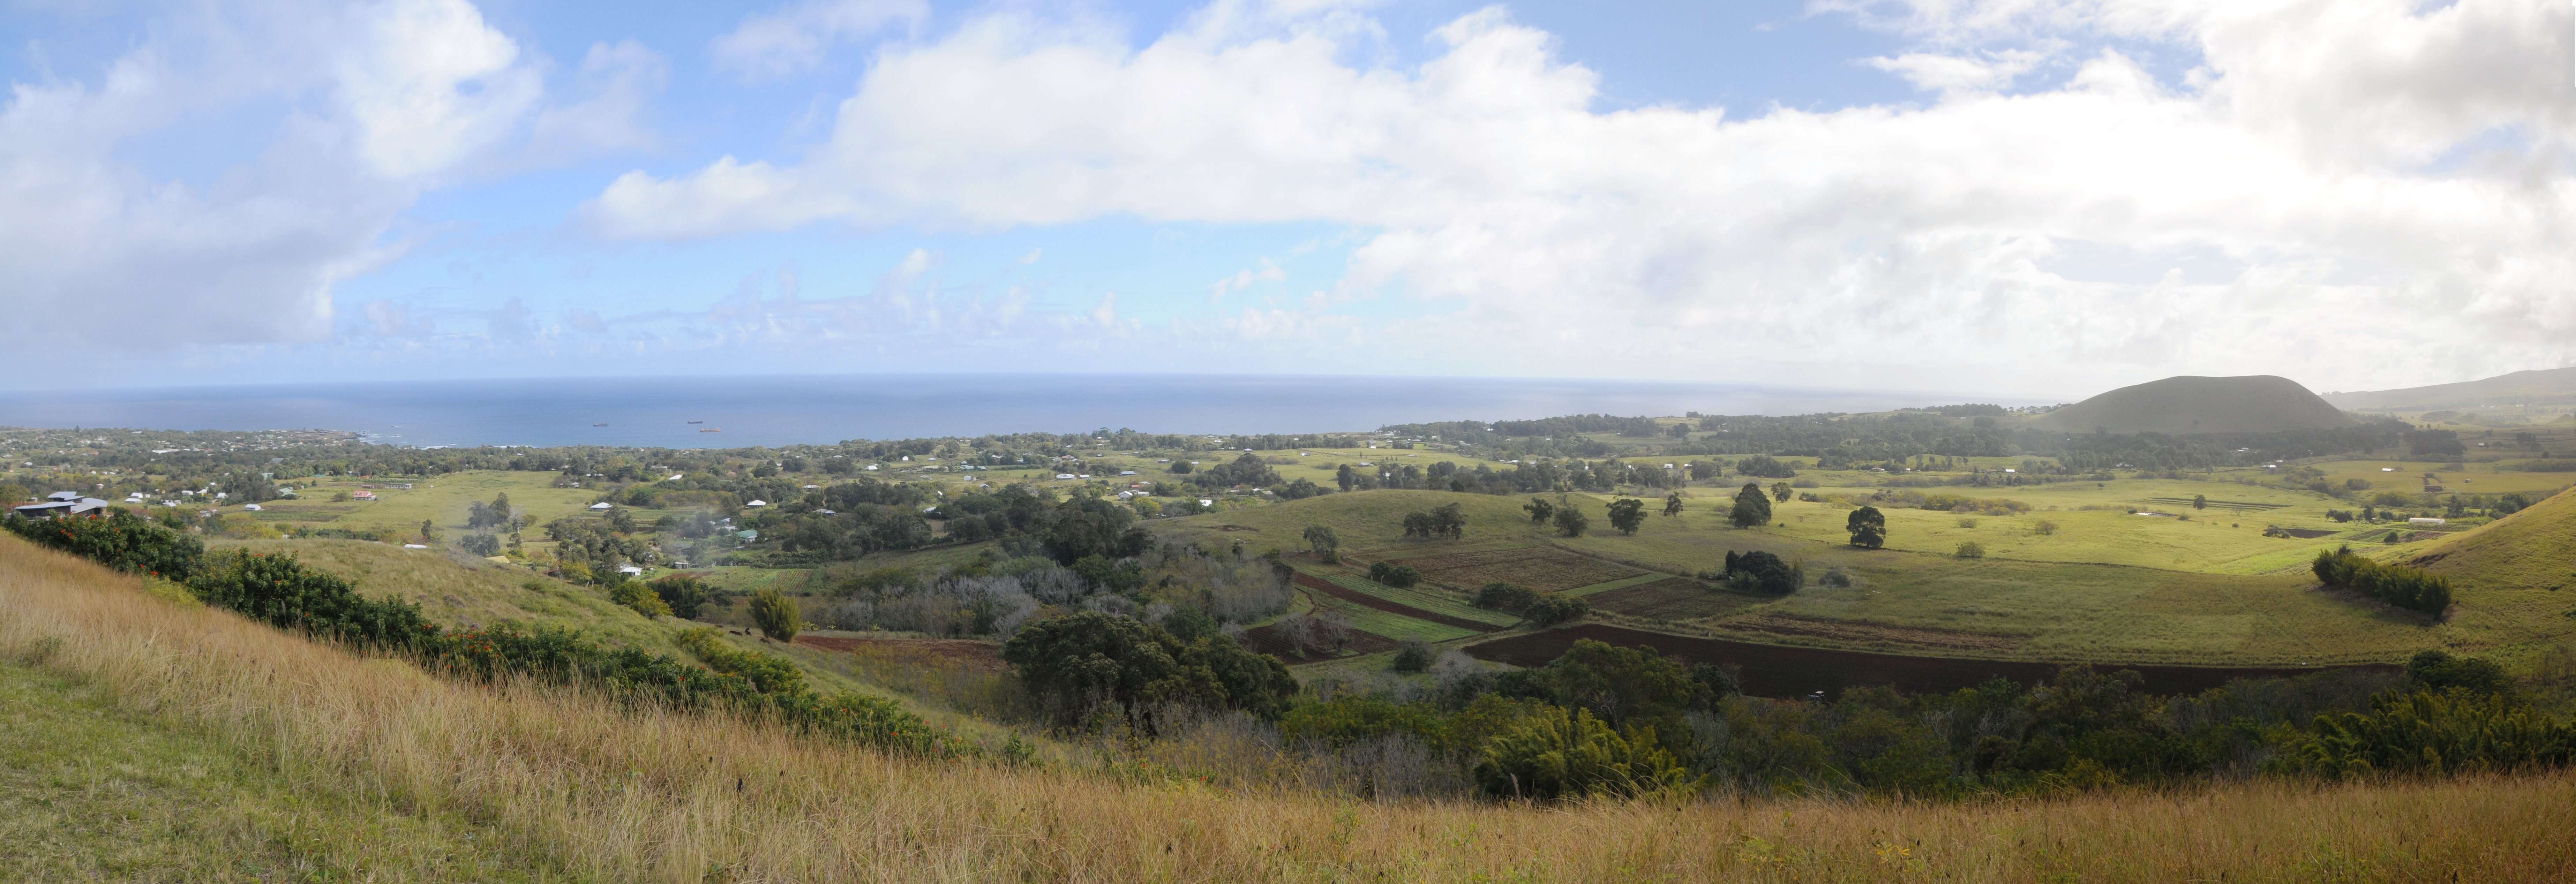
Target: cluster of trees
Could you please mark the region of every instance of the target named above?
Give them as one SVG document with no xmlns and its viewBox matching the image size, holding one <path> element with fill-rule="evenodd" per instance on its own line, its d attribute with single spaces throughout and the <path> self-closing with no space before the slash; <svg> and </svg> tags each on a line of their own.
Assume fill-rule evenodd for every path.
<svg viewBox="0 0 2576 884">
<path fill-rule="evenodd" d="M 1570 499 L 1551 501 L 1543 497 L 1534 497 L 1522 507 L 1529 514 L 1533 525 L 1553 524 L 1560 534 L 1567 537 L 1579 537 L 1588 529 L 1589 519 Z"/>
<path fill-rule="evenodd" d="M 1589 613 L 1588 603 L 1581 598 L 1565 596 L 1560 593 L 1540 593 L 1527 587 L 1507 582 L 1492 582 L 1479 589 L 1472 603 L 1479 607 L 1519 614 L 1534 625 L 1544 627 L 1581 618 Z"/>
<path fill-rule="evenodd" d="M 1279 720 L 1283 738 L 1320 752 L 1365 747 L 1383 756 L 1391 740 L 1457 767 L 1454 781 L 1490 795 L 1541 799 L 1691 793 L 1714 787 L 1741 793 L 1840 793 L 1928 798 L 2050 793 L 2128 783 L 2162 786 L 2214 775 L 2374 776 L 2562 767 L 2576 759 L 2576 734 L 2520 698 L 2494 664 L 2431 652 L 2418 656 L 2402 675 L 2343 670 L 2294 679 L 2240 680 L 2196 695 L 2167 698 L 2144 693 L 2138 673 L 2070 667 L 2038 686 L 1999 680 L 1948 693 L 1912 694 L 1884 687 L 1850 689 L 1828 704 L 1740 696 L 1730 670 L 1585 640 L 1545 667 L 1494 673 L 1444 660 L 1432 665 L 1439 687 L 1410 698 L 1390 692 L 1302 700 Z"/>
<path fill-rule="evenodd" d="M 1297 693 L 1297 682 L 1277 659 L 1244 650 L 1228 637 L 1203 634 L 1186 640 L 1163 626 L 1101 612 L 1081 612 L 1031 623 L 1005 643 L 1002 656 L 1056 726 L 1063 729 L 1095 728 L 1113 719 L 1149 735 L 1157 731 L 1159 718 L 1174 711 L 1240 710 L 1265 720 L 1276 720 Z"/>
<path fill-rule="evenodd" d="M 2448 607 L 2453 596 L 2448 578 L 2415 568 L 2383 564 L 2355 554 L 2348 544 L 2331 551 L 2321 551 L 2312 563 L 2312 572 L 2324 585 L 2347 589 L 2390 604 L 2426 613 L 2438 614 Z"/>
<path fill-rule="evenodd" d="M 1466 520 L 1460 504 L 1448 503 L 1434 508 L 1427 512 L 1417 511 L 1406 514 L 1402 522 L 1405 537 L 1430 539 L 1437 538 L 1462 539 Z"/>
<path fill-rule="evenodd" d="M 1121 559 L 1092 553 L 1065 564 L 1040 555 L 1007 559 L 989 554 L 928 573 L 902 568 L 859 570 L 845 565 L 818 569 L 809 579 L 809 586 L 833 601 L 817 614 L 817 621 L 843 629 L 890 629 L 946 636 L 1011 635 L 1032 620 L 1082 610 L 1125 616 L 1143 616 L 1173 629 L 1174 617 L 1205 627 L 1179 630 L 1186 636 L 1275 614 L 1290 598 L 1288 569 L 1274 560 L 1227 551 L 1212 552 L 1182 544 L 1162 544 Z"/>
<path fill-rule="evenodd" d="M 1768 551 L 1756 550 L 1740 554 L 1729 550 L 1719 570 L 1702 574 L 1704 578 L 1722 581 L 1736 591 L 1778 596 L 1792 593 L 1804 585 L 1803 564 L 1789 562 Z"/>
</svg>

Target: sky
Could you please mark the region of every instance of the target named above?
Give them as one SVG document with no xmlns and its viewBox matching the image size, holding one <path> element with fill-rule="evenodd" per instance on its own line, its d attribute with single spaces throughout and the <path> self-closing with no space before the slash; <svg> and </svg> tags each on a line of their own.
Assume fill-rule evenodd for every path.
<svg viewBox="0 0 2576 884">
<path fill-rule="evenodd" d="M 16 354 L 0 388 L 126 387 L 293 381 L 860 372 L 1226 373 L 1622 378 L 2069 397 L 2174 374 L 2281 374 L 2321 391 L 2417 386 L 2576 363 L 2576 23 L 2563 0 L 1930 0 L 1770 2 L 986 2 L 835 0 L 751 4 L 489 0 L 139 2 L 20 0 L 0 20 L 0 331 Z"/>
</svg>

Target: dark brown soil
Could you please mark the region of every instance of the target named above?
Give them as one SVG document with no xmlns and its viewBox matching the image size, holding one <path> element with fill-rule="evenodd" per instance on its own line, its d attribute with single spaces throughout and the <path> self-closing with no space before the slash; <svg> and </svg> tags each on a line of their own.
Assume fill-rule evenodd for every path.
<svg viewBox="0 0 2576 884">
<path fill-rule="evenodd" d="M 2010 648 L 2021 643 L 2021 637 L 1951 629 L 1896 626 L 1784 614 L 1763 614 L 1717 622 L 1713 626 L 1730 631 L 1828 639 L 1839 642 L 1906 646 L 1930 650 L 1963 651 L 1990 651 Z"/>
<path fill-rule="evenodd" d="M 1818 690 L 1834 695 L 1849 687 L 1886 684 L 1912 692 L 1949 692 L 1999 677 L 2028 685 L 2049 678 L 2061 665 L 2050 663 L 1908 656 L 1781 646 L 1660 634 L 1597 623 L 1585 624 L 1486 641 L 1463 649 L 1473 657 L 1520 666 L 1542 666 L 1564 653 L 1576 640 L 1587 638 L 1627 647 L 1645 646 L 1681 660 L 1739 666 L 1741 685 L 1748 695 L 1778 698 L 1801 697 Z M 2220 686 L 2230 679 L 2296 676 L 2339 668 L 2358 668 L 2394 672 L 2398 667 L 2384 663 L 2353 667 L 2216 667 L 2096 664 L 2101 668 L 2137 670 L 2144 678 L 2143 689 L 2155 694 L 2187 694 Z"/>
<path fill-rule="evenodd" d="M 2325 529 L 2283 528 L 2278 530 L 2279 532 L 2298 539 L 2311 539 L 2329 536 L 2338 532 Z"/>
<path fill-rule="evenodd" d="M 1501 629 L 1493 625 L 1423 610 L 1349 589 L 1313 575 L 1300 573 L 1296 579 L 1298 586 L 1339 599 L 1367 607 L 1433 623 L 1457 627 L 1479 632 L 1492 632 Z"/>
</svg>

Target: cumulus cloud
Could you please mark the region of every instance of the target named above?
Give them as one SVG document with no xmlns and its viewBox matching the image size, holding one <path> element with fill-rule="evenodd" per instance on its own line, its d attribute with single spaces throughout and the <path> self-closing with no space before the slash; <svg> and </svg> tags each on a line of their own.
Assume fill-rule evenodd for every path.
<svg viewBox="0 0 2576 884">
<path fill-rule="evenodd" d="M 1901 364 L 1941 363 L 1981 380 L 2022 378 L 2027 390 L 2163 371 L 2283 371 L 2333 383 L 2393 382 L 2562 364 L 2576 353 L 2576 257 L 2565 249 L 2572 181 L 2561 158 L 2576 112 L 2564 81 L 2568 7 L 2531 0 L 2468 0 L 2429 10 L 2407 0 L 2312 2 L 1927 0 L 1848 13 L 1914 38 L 1917 49 L 1871 63 L 1942 95 L 1931 106 L 1732 114 L 1703 107 L 1596 110 L 1596 75 L 1554 57 L 1552 39 L 1489 8 L 1438 29 L 1435 56 L 1412 68 L 1361 64 L 1373 34 L 1348 8 L 1221 2 L 1144 47 L 1011 9 L 976 17 L 936 43 L 887 47 L 837 114 L 830 140 L 794 163 L 726 157 L 684 175 L 621 175 L 581 211 L 585 224 L 608 238 L 686 238 L 834 223 L 992 229 L 1123 216 L 1193 222 L 1332 221 L 1368 230 L 1339 289 L 1408 299 L 1416 314 L 1351 327 L 1250 313 L 1228 324 L 1268 338 L 1314 328 L 1319 341 L 1364 346 L 1399 340 L 1426 361 L 1498 371 L 1496 342 L 1575 347 L 1617 341 L 1638 364 L 1835 383 L 1866 382 Z M 2431 168 L 2447 151 L 2508 132 L 2499 160 L 2463 171 Z M 2112 41 L 2200 62 L 2181 81 L 2162 81 Z"/>
<path fill-rule="evenodd" d="M 527 146 L 532 124 L 568 109 L 546 100 L 545 61 L 496 29 L 464 0 L 381 0 L 356 4 L 257 2 L 180 6 L 142 22 L 136 39 L 97 76 L 15 83 L 0 113 L 0 267 L 0 329 L 15 335 L 171 345 L 317 341 L 334 333 L 333 287 L 399 256 L 404 243 L 387 232 L 415 198 Z M 651 83 L 635 50 L 611 46 L 584 63 L 594 83 L 569 109 L 581 128 L 633 137 L 612 124 L 636 105 L 625 97 Z M 370 305 L 352 331 L 406 338 L 427 333 L 423 320 L 388 302 Z M 193 168 L 213 158 L 217 172 L 191 176 L 164 170 L 148 159 L 175 146 Z M 244 155 L 227 158 L 220 146 L 247 143 Z M 557 147 L 559 156 L 600 146 Z M 585 98 L 611 101 L 582 110 Z"/>
</svg>

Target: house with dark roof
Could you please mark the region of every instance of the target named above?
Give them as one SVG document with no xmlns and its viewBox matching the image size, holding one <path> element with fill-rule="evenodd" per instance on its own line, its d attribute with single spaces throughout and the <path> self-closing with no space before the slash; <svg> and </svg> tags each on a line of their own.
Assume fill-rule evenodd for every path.
<svg viewBox="0 0 2576 884">
<path fill-rule="evenodd" d="M 101 513 L 110 506 L 108 501 L 85 497 L 77 492 L 64 491 L 49 494 L 45 502 L 15 507 L 16 513 L 31 518 L 50 518 Z"/>
</svg>

